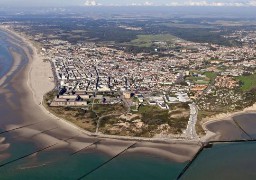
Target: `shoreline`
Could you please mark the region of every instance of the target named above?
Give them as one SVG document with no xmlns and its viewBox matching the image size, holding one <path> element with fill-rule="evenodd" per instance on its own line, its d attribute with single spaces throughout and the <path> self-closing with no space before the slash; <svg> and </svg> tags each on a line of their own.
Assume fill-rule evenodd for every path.
<svg viewBox="0 0 256 180">
<path fill-rule="evenodd" d="M 0 28 L 18 37 L 25 43 L 30 47 L 33 52 L 29 57 L 27 77 L 27 85 L 32 94 L 34 101 L 46 115 L 56 120 L 64 123 L 72 128 L 81 132 L 91 137 L 123 140 L 153 142 L 173 143 L 196 144 L 205 143 L 209 142 L 212 137 L 216 135 L 216 133 L 210 131 L 207 127 L 207 125 L 221 121 L 228 120 L 232 120 L 233 117 L 242 114 L 249 113 L 249 111 L 256 111 L 256 102 L 253 106 L 245 108 L 243 111 L 234 112 L 219 114 L 209 118 L 204 118 L 202 121 L 202 127 L 207 134 L 203 136 L 198 140 L 193 140 L 178 138 L 179 139 L 171 138 L 147 138 L 141 137 L 121 136 L 102 134 L 96 134 L 83 129 L 72 123 L 67 120 L 60 118 L 53 114 L 44 107 L 43 102 L 43 96 L 48 92 L 52 90 L 55 86 L 54 81 L 49 83 L 50 80 L 44 80 L 47 85 L 46 87 L 44 86 L 40 87 L 36 87 L 37 91 L 32 86 L 36 86 L 35 80 L 32 79 L 33 76 L 31 72 L 35 66 L 35 61 L 41 66 L 45 65 L 45 63 L 49 63 L 47 68 L 44 67 L 44 70 L 48 76 L 54 77 L 51 64 L 48 62 L 42 62 L 42 56 L 38 54 L 38 50 L 33 44 L 30 39 L 19 33 L 7 27 L 0 26 Z M 41 78 L 47 78 L 46 76 Z M 37 92 L 39 91 L 41 88 L 41 92 Z"/>
<path fill-rule="evenodd" d="M 50 82 L 49 76 L 53 76 L 50 62 L 44 62 L 38 53 L 32 42 L 27 38 L 22 36 L 18 33 L 5 28 L 4 30 L 9 32 L 21 39 L 28 47 L 20 47 L 25 51 L 29 61 L 22 70 L 22 71 L 15 76 L 16 80 L 12 83 L 15 89 L 21 86 L 21 93 L 25 93 L 25 96 L 21 100 L 21 106 L 27 106 L 21 109 L 24 117 L 24 125 L 33 122 L 40 122 L 36 125 L 20 129 L 17 133 L 26 139 L 27 138 L 32 137 L 36 144 L 41 146 L 58 142 L 57 148 L 61 146 L 75 151 L 81 149 L 88 145 L 89 142 L 96 141 L 102 141 L 102 143 L 107 145 L 100 145 L 101 143 L 93 145 L 98 151 L 108 154 L 112 154 L 111 152 L 115 149 L 116 155 L 120 149 L 120 151 L 127 148 L 127 144 L 135 141 L 139 147 L 130 149 L 127 149 L 127 153 L 134 153 L 145 154 L 142 152 L 153 154 L 160 157 L 167 157 L 174 162 L 180 162 L 189 161 L 201 146 L 200 142 L 194 140 L 190 141 L 182 139 L 173 139 L 151 138 L 117 136 L 105 135 L 96 135 L 78 127 L 72 123 L 66 120 L 57 117 L 52 114 L 42 105 L 43 95 L 54 88 L 55 86 L 54 82 Z M 58 126 L 57 130 L 46 132 L 42 129 L 50 128 L 52 126 Z M 11 129 L 22 126 L 20 123 L 15 125 L 8 125 Z M 159 149 L 167 149 L 163 155 L 157 153 Z M 67 142 L 64 140 L 74 136 L 75 134 L 78 138 L 73 138 Z M 35 139 L 33 134 L 38 134 L 39 131 L 40 136 L 36 136 Z M 30 50 L 33 50 L 33 54 L 31 54 Z M 112 143 L 117 144 L 112 147 Z"/>
<path fill-rule="evenodd" d="M 28 38 L 7 27 L 0 27 L 3 29 L 17 36 L 30 47 L 33 52 L 29 58 L 28 69 L 27 82 L 26 82 L 33 96 L 34 102 L 39 105 L 40 109 L 48 116 L 58 121 L 60 121 L 73 128 L 89 136 L 93 137 L 113 139 L 126 140 L 133 140 L 150 142 L 181 143 L 189 144 L 192 143 L 209 142 L 210 138 L 216 135 L 216 133 L 210 131 L 207 127 L 208 124 L 215 123 L 219 121 L 227 120 L 231 120 L 233 116 L 248 113 L 248 110 L 252 111 L 256 111 L 256 102 L 252 107 L 248 107 L 243 110 L 244 111 L 225 113 L 216 115 L 212 117 L 202 120 L 202 127 L 206 133 L 206 135 L 202 136 L 199 141 L 197 140 L 193 140 L 178 138 L 179 139 L 171 138 L 147 138 L 141 137 L 121 136 L 102 134 L 96 134 L 83 129 L 72 123 L 64 119 L 58 117 L 53 114 L 44 107 L 43 102 L 43 96 L 48 92 L 52 90 L 55 86 L 54 82 L 49 83 L 47 89 L 43 92 L 39 92 L 34 89 L 33 84 L 35 87 L 36 82 L 33 82 L 31 71 L 35 66 L 35 61 L 39 62 L 40 60 L 40 65 L 45 65 L 43 64 L 48 63 L 49 67 L 43 70 L 49 71 L 47 73 L 48 76 L 50 74 L 51 77 L 54 77 L 53 73 L 51 69 L 52 67 L 49 62 L 42 62 L 42 56 L 38 54 L 38 50 Z M 36 89 L 45 89 L 45 86 L 41 88 Z M 44 79 L 45 83 L 48 81 Z M 46 78 L 48 77 L 43 77 Z"/>
<path fill-rule="evenodd" d="M 214 117 L 205 118 L 202 120 L 202 124 L 201 125 L 204 130 L 206 133 L 207 134 L 200 138 L 203 143 L 207 143 L 212 141 L 210 139 L 218 135 L 216 134 L 218 133 L 210 131 L 207 127 L 208 126 L 211 124 L 216 123 L 223 121 L 233 121 L 233 119 L 235 116 L 239 116 L 245 114 L 255 113 L 256 111 L 256 103 L 255 103 L 251 106 L 247 107 L 240 111 L 224 113 L 219 114 L 212 116 Z"/>
<path fill-rule="evenodd" d="M 33 95 L 36 104 L 40 104 L 40 108 L 49 116 L 54 119 L 62 122 L 73 128 L 82 132 L 89 136 L 93 137 L 111 139 L 123 140 L 134 141 L 156 142 L 169 143 L 174 143 L 197 144 L 200 142 L 197 140 L 191 140 L 179 138 L 177 139 L 173 138 L 150 138 L 142 137 L 122 136 L 115 135 L 99 134 L 93 133 L 81 128 L 67 120 L 60 118 L 53 114 L 49 111 L 47 109 L 43 104 L 43 97 L 46 93 L 50 91 L 56 86 L 53 82 L 52 87 L 53 88 L 50 88 L 46 91 L 40 95 L 37 95 L 36 89 L 35 91 L 32 86 L 33 86 L 34 82 L 32 82 L 31 77 L 32 76 L 31 71 L 34 66 L 34 64 L 32 61 L 30 66 L 29 64 L 28 80 L 27 83 Z M 37 53 L 38 51 L 33 45 L 33 43 L 29 40 L 25 38 L 13 30 L 7 29 L 9 31 L 19 37 L 26 43 L 27 43 L 32 50 L 33 52 L 32 59 L 41 60 L 42 60 L 42 57 Z M 52 71 L 50 71 L 51 75 L 51 76 L 55 77 Z M 52 68 L 51 65 L 50 68 Z M 38 96 L 38 98 L 35 97 Z M 31 61 L 33 60 L 28 60 Z"/>
<path fill-rule="evenodd" d="M 0 86 L 4 85 L 7 79 L 12 75 L 13 75 L 18 68 L 18 67 L 21 63 L 21 57 L 19 57 L 20 55 L 18 53 L 11 49 L 8 49 L 8 50 L 11 54 L 12 58 L 13 56 L 13 61 L 9 70 L 1 77 L 0 78 Z"/>
</svg>

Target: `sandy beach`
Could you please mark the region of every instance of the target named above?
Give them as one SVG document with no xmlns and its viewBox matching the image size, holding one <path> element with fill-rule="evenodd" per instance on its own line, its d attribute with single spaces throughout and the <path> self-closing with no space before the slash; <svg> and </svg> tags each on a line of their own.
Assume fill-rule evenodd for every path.
<svg viewBox="0 0 256 180">
<path fill-rule="evenodd" d="M 256 112 L 256 102 L 253 106 L 245 108 L 244 110 L 236 112 L 224 113 L 208 118 L 203 119 L 202 122 L 202 126 L 206 133 L 206 135 L 201 138 L 201 142 L 216 141 L 241 140 L 246 139 L 239 128 L 234 124 L 233 120 L 237 117 L 247 114 L 254 113 Z M 214 127 L 215 131 L 210 126 L 216 126 L 216 128 Z M 238 120 L 242 122 L 242 119 Z M 229 125 L 225 124 L 229 123 Z"/>
<path fill-rule="evenodd" d="M 200 148 L 200 146 L 191 144 L 188 146 L 190 147 L 189 149 L 187 144 L 178 144 L 159 144 L 147 142 L 143 142 L 143 143 L 136 144 L 135 146 L 127 151 L 127 153 L 142 153 L 161 158 L 164 158 L 171 161 L 179 162 L 181 163 L 192 159 L 190 158 L 195 155 Z"/>
<path fill-rule="evenodd" d="M 210 123 L 217 122 L 215 121 L 220 121 L 226 119 L 231 119 L 232 117 L 247 113 L 254 112 L 256 112 L 256 102 L 254 105 L 246 108 L 241 111 L 227 113 L 223 113 L 219 114 L 218 115 L 203 119 L 202 122 L 205 126 L 206 125 Z"/>
<path fill-rule="evenodd" d="M 153 155 L 168 157 L 168 159 L 177 162 L 184 162 L 192 159 L 194 155 L 201 146 L 196 141 L 189 142 L 185 140 L 177 140 L 167 139 L 167 143 L 160 142 L 160 139 L 155 139 L 156 143 L 152 142 L 149 144 L 140 141 L 148 140 L 141 138 L 123 137 L 120 139 L 117 137 L 106 136 L 98 137 L 88 136 L 92 133 L 87 132 L 64 120 L 56 117 L 47 111 L 42 105 L 43 95 L 53 89 L 55 85 L 52 79 L 53 75 L 50 62 L 44 62 L 42 57 L 39 55 L 37 50 L 30 41 L 20 34 L 5 28 L 5 30 L 21 39 L 28 46 L 22 46 L 22 48 L 26 54 L 29 60 L 28 64 L 22 71 L 17 73 L 11 81 L 12 86 L 17 90 L 20 95 L 20 105 L 19 107 L 22 112 L 22 124 L 9 124 L 6 130 L 18 129 L 13 131 L 12 133 L 16 134 L 16 138 L 23 140 L 30 139 L 37 144 L 38 148 L 43 148 L 55 144 L 55 148 L 65 148 L 70 149 L 74 152 L 80 149 L 86 150 L 86 147 L 91 143 L 100 140 L 96 147 L 91 146 L 90 149 L 104 153 L 110 156 L 116 155 L 123 151 L 132 144 L 136 142 L 136 146 L 130 150 L 135 153 L 142 153 L 146 152 Z M 18 128 L 23 126 L 23 128 Z"/>
</svg>

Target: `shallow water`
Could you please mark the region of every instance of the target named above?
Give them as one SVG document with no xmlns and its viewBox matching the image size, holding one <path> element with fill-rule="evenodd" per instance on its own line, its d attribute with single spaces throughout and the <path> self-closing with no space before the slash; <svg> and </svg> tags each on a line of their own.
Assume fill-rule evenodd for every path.
<svg viewBox="0 0 256 180">
<path fill-rule="evenodd" d="M 85 177 L 84 179 L 92 180 L 97 179 L 101 179 L 102 175 L 104 175 L 104 179 L 112 180 L 114 176 L 117 179 L 127 180 L 134 179 L 146 179 L 150 180 L 163 179 L 176 179 L 179 173 L 184 167 L 187 163 L 170 163 L 170 161 L 162 159 L 158 157 L 147 156 L 143 156 L 140 154 L 132 154 L 126 153 L 120 156 L 101 168 Z"/>
<path fill-rule="evenodd" d="M 256 139 L 256 113 L 247 113 L 249 114 L 245 114 L 234 117 L 234 119 L 239 125 L 250 137 L 250 138 L 255 139 Z"/>
<path fill-rule="evenodd" d="M 198 158 L 194 161 L 190 167 L 186 172 L 181 179 L 191 180 L 192 179 L 198 180 L 202 180 L 206 179 L 209 180 L 225 180 L 230 179 L 234 180 L 249 179 L 256 179 L 256 142 L 247 142 L 245 143 L 233 143 L 217 144 L 213 146 L 213 148 L 208 149 L 204 149 Z"/>
<path fill-rule="evenodd" d="M 13 61 L 12 57 L 9 52 L 8 50 L 8 46 L 9 47 L 7 42 L 6 33 L 2 31 L 0 31 L 0 78 L 8 72 L 12 66 Z"/>
</svg>

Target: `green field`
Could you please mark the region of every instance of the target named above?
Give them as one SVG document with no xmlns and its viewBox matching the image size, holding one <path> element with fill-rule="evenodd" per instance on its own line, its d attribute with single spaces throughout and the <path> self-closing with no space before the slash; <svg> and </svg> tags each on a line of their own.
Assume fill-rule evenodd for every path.
<svg viewBox="0 0 256 180">
<path fill-rule="evenodd" d="M 256 87 L 256 74 L 251 74 L 253 75 L 245 76 L 241 76 L 236 79 L 239 80 L 242 84 L 241 88 L 243 91 L 247 91 L 251 90 L 251 89 Z"/>
<path fill-rule="evenodd" d="M 217 75 L 215 72 L 205 72 L 204 75 L 211 80 L 215 79 Z"/>
<path fill-rule="evenodd" d="M 191 29 L 192 28 L 197 29 L 201 28 L 205 29 L 204 28 L 208 29 L 212 29 L 215 27 L 213 26 L 208 25 L 194 24 L 190 24 L 179 22 L 172 22 L 168 23 L 162 23 L 159 25 L 163 25 L 168 27 L 183 28 Z"/>
<path fill-rule="evenodd" d="M 158 125 L 162 124 L 167 123 L 169 119 L 168 110 L 161 110 L 159 107 L 155 106 L 141 106 L 139 109 L 139 114 L 143 115 L 142 116 L 142 121 L 148 124 L 153 125 Z"/>
<path fill-rule="evenodd" d="M 201 77 L 195 77 L 189 76 L 191 77 L 187 77 L 186 80 L 188 80 L 192 81 L 197 84 L 209 84 L 209 81 L 210 77 L 209 80 L 207 76 L 207 78 Z"/>
<path fill-rule="evenodd" d="M 141 47 L 150 47 L 152 46 L 154 42 L 159 42 L 174 43 L 176 42 L 178 38 L 172 35 L 168 34 L 160 34 L 158 35 L 139 35 L 138 34 L 137 39 L 132 40 L 130 43 L 130 45 Z"/>
<path fill-rule="evenodd" d="M 212 72 L 205 72 L 203 75 L 207 76 L 205 77 L 192 77 L 192 76 L 187 78 L 187 80 L 190 80 L 197 84 L 209 84 L 210 82 L 211 81 L 215 79 L 217 75 L 216 73 Z"/>
</svg>

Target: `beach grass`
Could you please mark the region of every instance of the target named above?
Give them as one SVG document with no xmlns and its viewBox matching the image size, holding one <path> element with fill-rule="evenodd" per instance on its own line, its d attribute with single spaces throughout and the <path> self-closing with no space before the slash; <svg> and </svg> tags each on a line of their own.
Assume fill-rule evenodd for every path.
<svg viewBox="0 0 256 180">
<path fill-rule="evenodd" d="M 116 104 L 112 105 L 108 104 L 97 104 L 93 106 L 93 110 L 97 113 L 98 116 L 101 116 L 111 114 L 116 114 L 125 113 L 125 107 L 121 104 Z"/>
<path fill-rule="evenodd" d="M 44 97 L 43 104 L 46 109 L 53 114 L 58 117 L 66 120 L 86 130 L 91 132 L 95 132 L 96 128 L 96 123 L 95 118 L 96 120 L 96 116 L 93 111 L 88 111 L 84 110 L 79 107 L 52 107 L 50 106 L 50 102 L 53 100 L 57 93 L 57 91 L 51 91 L 44 95 Z"/>
<path fill-rule="evenodd" d="M 187 124 L 189 116 L 188 112 L 186 116 L 186 106 L 182 104 L 178 105 L 176 106 L 178 107 L 173 107 L 173 110 L 163 110 L 156 106 L 140 106 L 138 113 L 139 114 L 141 114 L 141 118 L 143 122 L 149 125 L 149 129 L 148 131 L 155 129 L 157 129 L 157 126 L 163 124 L 168 124 L 170 127 L 170 133 L 174 134 L 178 134 L 182 133 L 182 130 L 186 129 Z"/>
<path fill-rule="evenodd" d="M 139 114 L 143 115 L 142 116 L 142 121 L 146 123 L 151 125 L 156 124 L 160 124 L 167 123 L 169 119 L 168 110 L 161 110 L 159 107 L 155 106 L 141 106 L 139 109 Z"/>
</svg>

